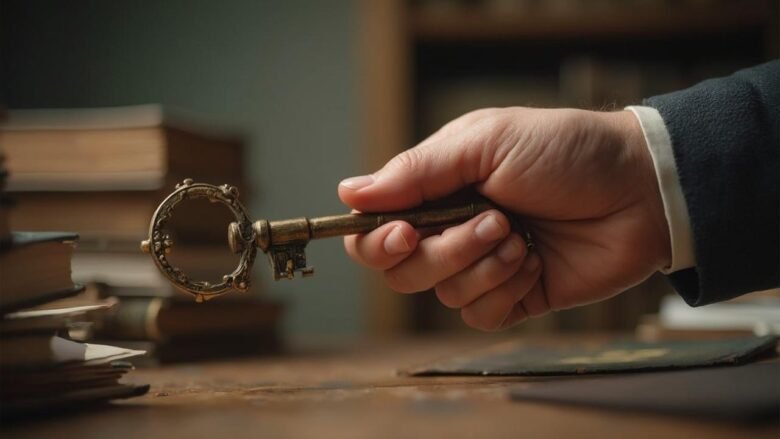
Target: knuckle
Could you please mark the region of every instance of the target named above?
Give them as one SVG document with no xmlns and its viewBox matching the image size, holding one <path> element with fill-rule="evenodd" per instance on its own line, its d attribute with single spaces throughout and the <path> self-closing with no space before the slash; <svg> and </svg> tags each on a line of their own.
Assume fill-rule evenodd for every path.
<svg viewBox="0 0 780 439">
<path fill-rule="evenodd" d="M 445 306 L 452 309 L 456 309 L 461 308 L 467 304 L 464 301 L 464 295 L 459 292 L 446 282 L 443 282 L 436 285 L 435 289 L 436 295 L 440 302 Z"/>
<path fill-rule="evenodd" d="M 489 133 L 487 138 L 493 143 L 500 143 L 512 124 L 512 119 L 504 114 L 496 114 L 491 117 L 483 119 L 479 121 L 479 129 L 484 132 Z"/>
<path fill-rule="evenodd" d="M 499 327 L 500 323 L 499 319 L 486 313 L 480 313 L 472 307 L 466 307 L 461 310 L 461 318 L 470 327 L 486 332 L 496 331 Z"/>
<path fill-rule="evenodd" d="M 435 253 L 438 264 L 442 267 L 446 267 L 452 270 L 458 270 L 467 266 L 470 265 L 472 257 L 468 251 L 463 251 L 462 248 L 451 245 L 442 245 L 442 247 Z M 446 242 L 446 239 L 441 241 Z"/>
<path fill-rule="evenodd" d="M 403 171 L 411 172 L 417 168 L 422 162 L 422 154 L 419 148 L 411 148 L 395 156 L 388 164 L 389 167 Z"/>
<path fill-rule="evenodd" d="M 345 240 L 345 246 L 349 255 L 354 259 L 371 268 L 381 268 L 383 264 L 381 251 L 376 249 L 376 244 L 365 237 L 347 237 Z M 347 241 L 347 238 L 354 238 L 350 241 Z"/>
<path fill-rule="evenodd" d="M 384 275 L 386 282 L 391 289 L 400 293 L 413 293 L 420 290 L 419 288 L 415 288 L 414 284 L 401 270 L 391 269 L 385 271 Z"/>
<path fill-rule="evenodd" d="M 483 108 L 471 111 L 461 117 L 466 118 L 473 120 L 488 118 L 494 116 L 498 114 L 502 111 L 501 108 L 495 107 L 486 107 L 488 108 Z"/>
<path fill-rule="evenodd" d="M 475 124 L 483 120 L 493 117 L 502 113 L 503 109 L 499 108 L 482 108 L 468 112 L 447 123 L 441 130 L 446 134 L 454 134 Z"/>
<path fill-rule="evenodd" d="M 513 309 L 508 316 L 505 322 L 503 322 L 501 329 L 508 329 L 514 327 L 527 320 L 528 318 L 524 311 L 513 308 Z"/>
</svg>

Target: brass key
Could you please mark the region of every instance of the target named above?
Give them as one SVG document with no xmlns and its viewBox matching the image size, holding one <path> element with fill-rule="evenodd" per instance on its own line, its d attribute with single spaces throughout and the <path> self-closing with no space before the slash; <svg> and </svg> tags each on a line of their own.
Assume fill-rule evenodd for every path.
<svg viewBox="0 0 780 439">
<path fill-rule="evenodd" d="M 416 228 L 438 227 L 460 223 L 496 206 L 486 201 L 480 201 L 456 207 L 436 208 L 424 208 L 388 213 L 363 213 L 272 221 L 262 219 L 253 222 L 238 199 L 237 188 L 227 185 L 218 186 L 195 182 L 187 178 L 162 202 L 153 215 L 150 225 L 148 238 L 141 243 L 142 250 L 152 255 L 154 262 L 163 274 L 179 289 L 195 296 L 197 301 L 201 302 L 233 290 L 246 291 L 250 284 L 250 273 L 258 247 L 268 255 L 274 279 L 293 279 L 296 271 L 305 276 L 313 275 L 314 268 L 307 266 L 305 248 L 310 240 L 339 236 L 367 233 L 389 222 L 399 220 L 407 222 Z M 237 268 L 230 274 L 223 276 L 222 282 L 216 283 L 192 279 L 180 269 L 170 264 L 167 257 L 173 247 L 173 241 L 166 227 L 176 205 L 182 201 L 196 198 L 206 198 L 210 201 L 224 204 L 231 210 L 236 220 L 228 227 L 228 244 L 233 252 L 241 254 Z M 530 248 L 530 236 L 523 231 Z"/>
</svg>

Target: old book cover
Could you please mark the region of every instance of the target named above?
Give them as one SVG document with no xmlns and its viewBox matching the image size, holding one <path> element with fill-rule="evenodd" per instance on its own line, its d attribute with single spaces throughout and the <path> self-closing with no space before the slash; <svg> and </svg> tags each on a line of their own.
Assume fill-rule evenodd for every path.
<svg viewBox="0 0 780 439">
<path fill-rule="evenodd" d="M 99 338 L 113 340 L 146 340 L 157 341 L 191 337 L 205 337 L 231 334 L 263 332 L 274 328 L 280 323 L 283 312 L 282 304 L 268 300 L 217 300 L 209 302 L 208 307 L 191 301 L 174 301 L 161 297 L 121 297 L 116 310 L 105 318 L 94 336 Z"/>
<path fill-rule="evenodd" d="M 0 249 L 0 312 L 5 313 L 32 306 L 48 301 L 77 294 L 84 287 L 74 284 L 71 278 L 71 259 L 75 243 L 78 238 L 78 234 L 63 232 L 12 232 L 11 240 L 4 248 Z"/>
<path fill-rule="evenodd" d="M 105 403 L 111 400 L 131 398 L 147 394 L 150 385 L 139 385 L 116 383 L 108 386 L 80 388 L 61 393 L 56 392 L 29 398 L 16 399 L 3 402 L 0 406 L 0 418 L 11 421 L 18 420 L 20 416 L 25 416 L 41 414 L 49 414 L 53 412 L 72 411 L 88 406 Z"/>
<path fill-rule="evenodd" d="M 80 233 L 80 248 L 94 250 L 137 250 L 138 241 L 145 238 L 148 233 L 150 219 L 161 201 L 174 189 L 173 182 L 163 190 L 151 191 L 106 190 L 102 191 L 75 191 L 57 192 L 51 191 L 15 192 L 16 205 L 8 212 L 11 229 L 36 231 L 55 230 L 74 230 Z M 204 243 L 224 243 L 228 224 L 235 219 L 228 210 L 215 205 L 204 199 L 194 199 L 178 205 L 170 227 L 175 233 L 175 239 L 181 242 Z M 224 179 L 203 180 L 210 183 L 225 183 Z M 241 200 L 246 199 L 245 191 L 241 190 Z"/>
<path fill-rule="evenodd" d="M 17 336 L 0 338 L 0 369 L 5 373 L 14 370 L 44 369 L 70 363 L 77 363 L 85 365 L 94 365 L 108 363 L 112 361 L 143 355 L 143 351 L 122 348 L 114 346 L 76 342 L 52 334 L 29 334 Z"/>
<path fill-rule="evenodd" d="M 242 162 L 241 142 L 236 136 L 201 120 L 197 116 L 164 110 L 160 105 L 95 108 L 10 110 L 7 119 L 0 129 L 0 143 L 4 145 L 9 172 L 8 191 L 94 191 L 117 190 L 153 190 L 165 187 L 178 180 L 188 177 L 204 179 L 229 179 L 218 183 L 238 184 Z"/>
<path fill-rule="evenodd" d="M 249 332 L 218 333 L 214 334 L 174 338 L 157 341 L 115 340 L 105 341 L 108 343 L 130 349 L 147 351 L 146 355 L 132 359 L 133 363 L 139 367 L 156 367 L 163 364 L 168 364 L 188 362 L 197 362 L 277 354 L 284 351 L 284 341 L 279 327 L 273 327 L 262 330 L 255 329 Z"/>
<path fill-rule="evenodd" d="M 651 371 L 709 366 L 741 364 L 764 355 L 774 354 L 778 338 L 771 336 L 721 340 L 669 341 L 650 343 L 629 340 L 571 344 L 563 346 L 536 345 L 515 341 L 500 344 L 483 351 L 459 357 L 447 359 L 402 371 L 408 375 L 571 375 L 605 373 Z"/>
<path fill-rule="evenodd" d="M 12 374 L 7 373 L 0 376 L 0 399 L 7 400 L 45 396 L 54 392 L 63 392 L 104 385 L 114 384 L 127 373 L 133 370 L 134 366 L 126 361 L 118 360 L 107 363 L 88 366 L 76 363 L 65 364 L 55 369 L 36 369 L 16 371 Z"/>
<path fill-rule="evenodd" d="M 110 108 L 13 110 L 8 112 L 8 119 L 0 128 L 0 142 L 5 150 L 6 166 L 9 171 L 6 190 L 12 192 L 17 204 L 8 214 L 11 229 L 36 231 L 53 230 L 74 230 L 80 233 L 82 247 L 100 250 L 135 249 L 148 232 L 150 218 L 158 205 L 170 192 L 176 183 L 188 178 L 215 184 L 230 184 L 239 188 L 245 200 L 247 189 L 243 179 L 243 143 L 241 138 L 198 117 L 164 110 L 159 104 Z M 174 239 L 181 242 L 224 243 L 225 229 L 232 219 L 227 209 L 216 208 L 205 200 L 200 199 L 181 204 L 170 227 L 176 232 Z"/>
<path fill-rule="evenodd" d="M 7 337 L 12 335 L 66 332 L 104 319 L 110 309 L 118 302 L 114 297 L 97 301 L 92 304 L 75 306 L 63 308 L 50 308 L 34 309 L 19 311 L 3 315 L 0 319 L 0 337 Z"/>
<path fill-rule="evenodd" d="M 149 255 L 139 252 L 138 242 L 134 242 L 133 248 L 126 251 L 95 251 L 84 248 L 80 239 L 78 251 L 74 255 L 72 261 L 73 272 L 72 276 L 75 282 L 87 285 L 95 285 L 98 294 L 104 297 L 110 296 L 125 297 L 168 297 L 174 300 L 193 301 L 191 296 L 175 289 L 169 280 L 163 276 L 150 259 Z M 238 263 L 238 256 L 232 253 L 224 243 L 226 236 L 221 236 L 222 242 L 218 245 L 190 245 L 178 242 L 169 255 L 169 262 L 175 266 L 183 268 L 192 278 L 217 282 L 226 273 L 232 272 Z M 245 295 L 229 295 L 223 299 L 241 298 L 246 299 Z"/>
</svg>

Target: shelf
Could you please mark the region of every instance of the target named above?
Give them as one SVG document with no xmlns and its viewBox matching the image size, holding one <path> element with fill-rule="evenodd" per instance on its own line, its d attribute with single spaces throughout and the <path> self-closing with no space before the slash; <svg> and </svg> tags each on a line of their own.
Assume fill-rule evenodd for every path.
<svg viewBox="0 0 780 439">
<path fill-rule="evenodd" d="M 758 30 L 768 27 L 775 12 L 766 2 L 733 3 L 707 8 L 690 6 L 674 8 L 617 8 L 609 11 L 587 10 L 575 13 L 537 11 L 522 15 L 517 13 L 500 13 L 482 8 L 464 8 L 457 10 L 427 10 L 420 8 L 411 11 L 411 26 L 414 38 L 421 41 L 491 41 L 500 40 L 623 37 L 662 37 L 672 35 L 681 35 Z"/>
</svg>

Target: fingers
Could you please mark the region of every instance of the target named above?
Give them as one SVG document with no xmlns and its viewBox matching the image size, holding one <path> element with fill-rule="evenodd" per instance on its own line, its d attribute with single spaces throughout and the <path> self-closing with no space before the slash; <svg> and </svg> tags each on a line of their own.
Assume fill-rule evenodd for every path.
<svg viewBox="0 0 780 439">
<path fill-rule="evenodd" d="M 390 287 L 397 291 L 406 293 L 426 290 L 470 266 L 498 245 L 510 232 L 510 224 L 506 217 L 497 210 L 489 210 L 462 224 L 447 229 L 440 235 L 430 237 L 419 242 L 415 251 L 405 259 L 384 273 Z M 376 246 L 369 251 L 377 251 Z"/>
<path fill-rule="evenodd" d="M 528 251 L 525 243 L 519 235 L 513 233 L 502 242 L 489 254 L 471 266 L 436 285 L 436 295 L 445 306 L 452 308 L 461 308 L 469 304 L 486 292 L 504 283 L 517 272 L 523 263 Z"/>
<path fill-rule="evenodd" d="M 344 238 L 345 248 L 349 256 L 361 264 L 375 269 L 384 270 L 395 266 L 415 250 L 419 240 L 419 235 L 410 224 L 400 221 L 394 221 L 380 227 L 368 234 L 348 236 Z"/>
<path fill-rule="evenodd" d="M 531 317 L 537 317 L 547 313 L 550 310 L 549 307 L 539 307 L 534 309 L 533 313 L 529 312 L 525 305 L 530 301 L 540 303 L 546 303 L 547 301 L 540 282 L 538 280 L 529 293 L 515 304 L 507 316 L 505 320 L 501 325 L 500 330 L 507 329 L 518 324 Z M 539 300 L 541 295 L 543 300 Z"/>
<path fill-rule="evenodd" d="M 540 286 L 533 289 L 523 299 L 523 306 L 529 318 L 538 317 L 547 313 L 551 309 L 543 289 Z"/>
<path fill-rule="evenodd" d="M 424 239 L 407 223 L 398 221 L 387 224 L 365 235 L 345 237 L 345 246 L 350 256 L 360 263 L 373 268 L 384 270 L 390 286 L 400 292 L 422 291 L 436 285 L 436 293 L 442 303 L 453 308 L 461 308 L 461 316 L 468 325 L 481 330 L 490 331 L 508 328 L 528 318 L 542 315 L 550 310 L 539 280 L 542 267 L 539 254 L 527 251 L 526 244 L 520 236 L 510 231 L 507 219 L 499 211 L 488 211 L 464 224 L 446 230 L 443 234 Z"/>
<path fill-rule="evenodd" d="M 486 331 L 494 331 L 503 328 L 510 314 L 518 303 L 522 303 L 523 299 L 536 283 L 540 272 L 539 256 L 535 254 L 529 254 L 521 268 L 504 283 L 483 294 L 470 304 L 461 309 L 461 317 L 469 326 Z"/>
</svg>

